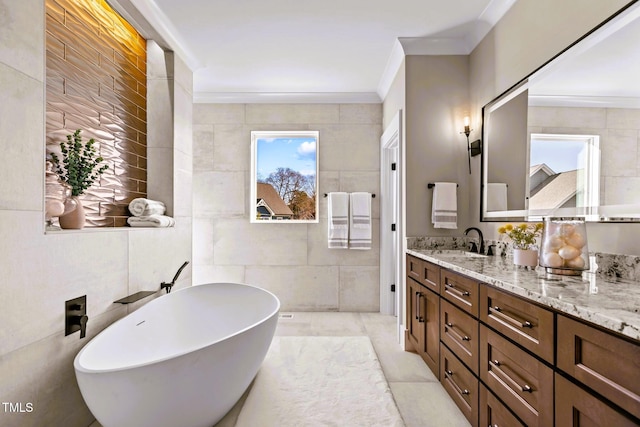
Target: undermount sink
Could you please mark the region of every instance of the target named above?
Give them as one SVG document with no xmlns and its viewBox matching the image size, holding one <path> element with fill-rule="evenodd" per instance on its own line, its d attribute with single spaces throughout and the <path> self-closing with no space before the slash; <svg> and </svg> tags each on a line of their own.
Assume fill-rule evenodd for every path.
<svg viewBox="0 0 640 427">
<path fill-rule="evenodd" d="M 474 252 L 465 251 L 461 250 L 436 250 L 432 252 L 434 256 L 445 257 L 464 257 L 479 258 L 483 258 L 488 255 L 481 254 Z"/>
</svg>

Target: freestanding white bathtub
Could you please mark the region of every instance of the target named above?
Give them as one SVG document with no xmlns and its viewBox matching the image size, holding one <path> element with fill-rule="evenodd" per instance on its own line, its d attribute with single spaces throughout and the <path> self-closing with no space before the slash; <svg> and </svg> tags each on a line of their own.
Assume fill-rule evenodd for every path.
<svg viewBox="0 0 640 427">
<path fill-rule="evenodd" d="M 96 419 L 105 427 L 211 427 L 221 419 L 236 403 L 248 387 L 260 368 L 274 335 L 280 303 L 277 297 L 268 291 L 253 286 L 227 283 L 215 283 L 188 287 L 157 298 L 116 322 L 97 335 L 79 352 L 74 361 L 76 376 L 83 398 Z"/>
</svg>

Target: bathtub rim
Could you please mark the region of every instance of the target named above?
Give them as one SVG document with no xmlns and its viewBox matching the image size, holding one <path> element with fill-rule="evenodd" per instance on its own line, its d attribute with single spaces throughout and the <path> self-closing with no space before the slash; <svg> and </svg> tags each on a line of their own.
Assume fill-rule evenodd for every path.
<svg viewBox="0 0 640 427">
<path fill-rule="evenodd" d="M 272 292 L 258 286 L 244 283 L 228 282 L 210 282 L 191 286 L 179 289 L 173 292 L 180 292 L 188 290 L 194 287 L 225 284 L 230 285 L 244 286 L 256 289 L 269 295 L 275 299 L 276 303 L 276 308 L 262 319 L 242 329 L 235 331 L 231 334 L 224 336 L 217 340 L 195 348 L 189 348 L 181 352 L 164 357 L 151 360 L 147 362 L 133 364 L 121 367 L 104 369 L 95 369 L 82 366 L 79 361 L 86 348 L 92 343 L 92 341 L 135 312 L 129 313 L 106 327 L 85 344 L 76 355 L 73 362 L 74 370 L 83 374 L 95 374 L 120 372 L 150 366 L 187 355 L 232 338 L 241 334 L 266 322 L 279 313 L 281 305 L 279 298 Z M 150 304 L 157 299 L 171 295 L 167 294 L 156 298 L 145 305 Z M 144 307 L 143 305 L 138 310 Z"/>
</svg>

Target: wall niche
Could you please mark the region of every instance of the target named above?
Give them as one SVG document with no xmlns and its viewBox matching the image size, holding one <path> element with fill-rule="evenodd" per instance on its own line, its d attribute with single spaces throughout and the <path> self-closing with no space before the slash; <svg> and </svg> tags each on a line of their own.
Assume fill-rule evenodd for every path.
<svg viewBox="0 0 640 427">
<path fill-rule="evenodd" d="M 109 168 L 93 186 L 81 197 L 86 213 L 86 227 L 126 227 L 129 201 L 137 197 L 147 197 L 147 92 L 146 69 L 147 63 L 146 40 L 103 0 L 45 0 L 46 22 L 46 145 L 47 157 L 53 152 L 59 154 L 59 144 L 77 129 L 81 129 L 84 143 L 93 137 L 96 141 L 96 147 Z"/>
</svg>

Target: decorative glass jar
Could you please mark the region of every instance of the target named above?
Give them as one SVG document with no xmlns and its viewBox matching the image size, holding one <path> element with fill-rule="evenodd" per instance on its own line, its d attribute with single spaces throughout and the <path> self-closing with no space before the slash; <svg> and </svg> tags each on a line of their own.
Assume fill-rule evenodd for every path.
<svg viewBox="0 0 640 427">
<path fill-rule="evenodd" d="M 587 242 L 586 226 L 584 220 L 578 219 L 546 218 L 542 237 L 539 261 L 539 265 L 545 268 L 547 273 L 563 275 L 579 275 L 584 271 L 589 269 L 589 256 Z"/>
</svg>

